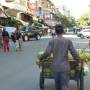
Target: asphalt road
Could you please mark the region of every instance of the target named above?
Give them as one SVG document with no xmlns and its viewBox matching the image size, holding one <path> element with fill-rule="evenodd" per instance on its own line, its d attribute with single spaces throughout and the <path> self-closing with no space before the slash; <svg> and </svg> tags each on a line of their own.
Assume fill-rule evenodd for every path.
<svg viewBox="0 0 90 90">
<path fill-rule="evenodd" d="M 40 90 L 39 87 L 39 77 L 40 72 L 38 67 L 35 63 L 36 57 L 36 53 L 41 50 L 44 50 L 48 43 L 48 41 L 51 39 L 42 39 L 38 41 L 32 41 L 24 43 L 23 51 L 19 52 L 12 51 L 8 53 L 0 52 L 0 90 Z M 75 38 L 72 38 L 72 40 L 74 44 L 74 45 L 76 48 L 80 47 L 78 48 L 83 48 L 84 46 L 84 48 L 88 47 L 88 40 L 83 40 Z M 46 81 L 45 79 L 45 89 L 43 90 L 55 90 L 54 84 L 54 80 L 47 79 Z M 83 90 L 90 90 L 90 75 L 89 75 L 85 77 L 85 89 Z M 76 82 L 74 81 L 70 81 L 70 90 L 77 90 L 76 86 Z"/>
</svg>

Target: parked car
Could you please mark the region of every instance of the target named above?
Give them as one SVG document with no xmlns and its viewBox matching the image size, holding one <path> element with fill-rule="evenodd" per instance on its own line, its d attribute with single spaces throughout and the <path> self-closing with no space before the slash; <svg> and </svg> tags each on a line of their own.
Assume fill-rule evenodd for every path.
<svg viewBox="0 0 90 90">
<path fill-rule="evenodd" d="M 90 28 L 86 28 L 77 33 L 77 37 L 78 36 L 82 38 L 90 38 Z"/>
<path fill-rule="evenodd" d="M 42 33 L 42 31 L 40 30 L 31 29 L 30 27 L 26 26 L 25 28 L 24 26 L 21 32 L 23 41 L 29 41 L 31 37 L 32 38 L 35 38 L 36 40 L 40 40 Z"/>
</svg>

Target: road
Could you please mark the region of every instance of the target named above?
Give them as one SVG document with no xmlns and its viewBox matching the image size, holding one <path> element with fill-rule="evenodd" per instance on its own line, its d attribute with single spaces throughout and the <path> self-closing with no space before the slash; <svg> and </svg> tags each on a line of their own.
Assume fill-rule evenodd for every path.
<svg viewBox="0 0 90 90">
<path fill-rule="evenodd" d="M 40 90 L 39 87 L 39 76 L 40 72 L 38 67 L 35 63 L 36 57 L 36 53 L 41 50 L 44 50 L 50 40 L 50 38 L 48 39 L 49 38 L 44 38 L 38 41 L 34 41 L 26 42 L 25 41 L 23 51 L 19 52 L 12 51 L 8 53 L 0 52 L 0 90 Z M 88 45 L 88 40 L 84 39 L 82 40 L 78 38 L 72 38 L 73 43 L 76 48 L 81 47 L 79 48 L 87 47 Z M 45 89 L 43 90 L 55 90 L 54 84 L 54 80 L 53 79 L 51 80 L 47 79 L 46 81 L 45 79 Z M 85 90 L 90 90 L 90 75 L 89 75 L 85 77 Z M 74 81 L 70 81 L 70 90 L 77 90 L 76 87 L 76 82 Z"/>
</svg>

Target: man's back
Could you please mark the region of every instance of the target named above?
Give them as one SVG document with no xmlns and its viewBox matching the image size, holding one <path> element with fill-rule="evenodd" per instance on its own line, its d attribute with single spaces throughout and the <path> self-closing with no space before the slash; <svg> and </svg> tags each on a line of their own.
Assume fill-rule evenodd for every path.
<svg viewBox="0 0 90 90">
<path fill-rule="evenodd" d="M 63 27 L 59 25 L 56 25 L 55 30 L 57 31 L 55 31 L 57 35 L 57 37 L 50 41 L 45 51 L 45 52 L 41 58 L 41 60 L 44 58 L 48 57 L 52 52 L 53 54 L 53 61 L 51 65 L 52 69 L 53 70 L 57 72 L 63 71 L 67 71 L 70 69 L 69 65 L 70 67 L 68 59 L 68 54 L 69 50 L 72 56 L 73 56 L 74 60 L 76 60 L 78 64 L 80 62 L 80 58 L 73 45 L 71 40 L 64 38 L 63 36 L 64 30 L 63 32 Z"/>
<path fill-rule="evenodd" d="M 71 41 L 71 40 L 65 38 L 61 35 L 62 36 L 59 36 L 49 42 L 48 47 L 47 47 L 45 52 L 43 56 L 42 57 L 44 58 L 51 54 L 52 52 L 53 54 L 53 61 L 51 65 L 52 70 L 56 71 L 57 72 L 63 71 L 67 71 L 71 68 L 70 67 L 68 59 L 68 51 L 69 53 L 69 50 L 72 55 L 75 61 L 76 59 L 77 63 L 79 62 L 80 58 L 75 49 L 73 46 L 72 42 Z"/>
<path fill-rule="evenodd" d="M 52 51 L 54 58 L 53 59 L 52 68 L 56 70 L 54 71 L 68 70 L 69 70 L 68 56 L 69 44 L 69 40 L 64 38 L 65 37 L 60 36 L 51 41 L 52 47 Z"/>
</svg>

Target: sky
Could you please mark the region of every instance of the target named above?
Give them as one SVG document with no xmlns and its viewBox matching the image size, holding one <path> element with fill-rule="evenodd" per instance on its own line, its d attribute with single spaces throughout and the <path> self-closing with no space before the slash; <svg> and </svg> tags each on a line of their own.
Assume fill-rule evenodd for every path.
<svg viewBox="0 0 90 90">
<path fill-rule="evenodd" d="M 81 15 L 82 14 L 87 10 L 88 10 L 88 5 L 90 5 L 90 0 L 51 0 L 56 6 L 65 5 L 67 9 L 69 9 L 71 11 L 71 15 L 75 17 L 75 18 L 79 18 Z"/>
</svg>

